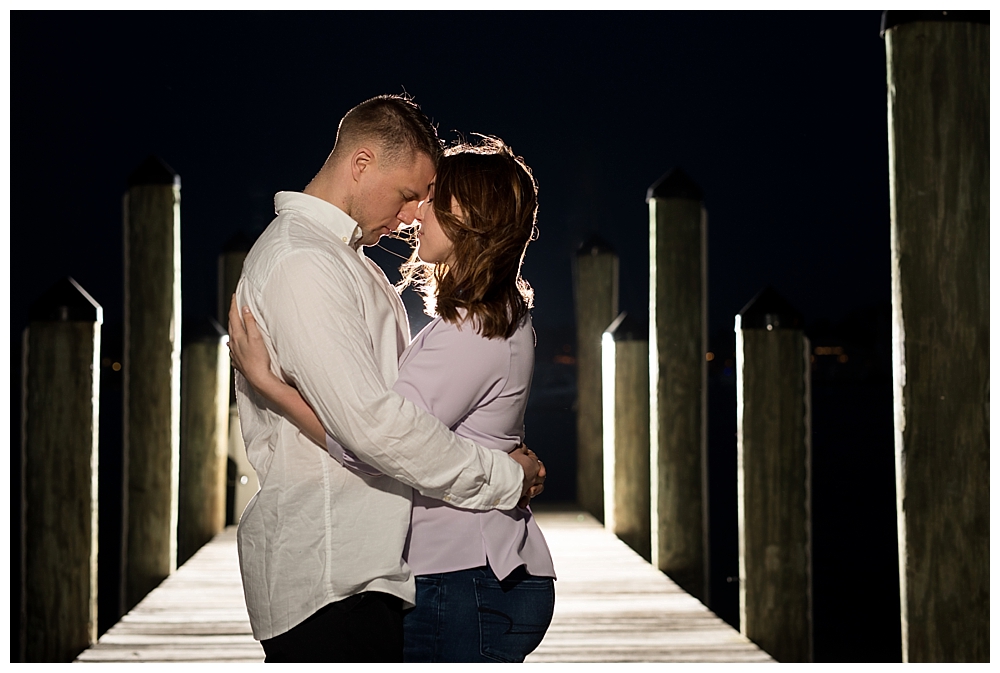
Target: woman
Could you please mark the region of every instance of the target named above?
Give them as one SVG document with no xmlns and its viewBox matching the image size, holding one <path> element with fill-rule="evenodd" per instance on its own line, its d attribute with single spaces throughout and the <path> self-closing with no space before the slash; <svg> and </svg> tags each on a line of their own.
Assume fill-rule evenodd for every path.
<svg viewBox="0 0 1000 673">
<path fill-rule="evenodd" d="M 491 449 L 511 451 L 523 442 L 523 417 L 532 375 L 534 338 L 529 311 L 534 293 L 519 273 L 526 247 L 536 234 L 537 187 L 529 168 L 500 139 L 484 138 L 478 145 L 461 144 L 446 151 L 427 200 L 419 206 L 415 253 L 402 267 L 403 279 L 397 289 L 412 285 L 422 292 L 428 314 L 435 316 L 401 355 L 395 390 L 443 421 L 457 433 Z M 403 556 L 416 576 L 416 607 L 404 616 L 404 658 L 414 662 L 519 662 L 539 645 L 551 620 L 554 604 L 554 570 L 548 549 L 525 501 L 515 511 L 475 511 L 458 509 L 414 492 L 410 531 Z M 378 473 L 327 436 L 318 418 L 297 391 L 271 373 L 267 353 L 257 336 L 254 318 L 244 311 L 245 331 L 237 313 L 230 313 L 230 336 L 240 347 L 233 351 L 234 364 L 252 385 L 298 427 L 348 468 L 372 475 Z"/>
</svg>

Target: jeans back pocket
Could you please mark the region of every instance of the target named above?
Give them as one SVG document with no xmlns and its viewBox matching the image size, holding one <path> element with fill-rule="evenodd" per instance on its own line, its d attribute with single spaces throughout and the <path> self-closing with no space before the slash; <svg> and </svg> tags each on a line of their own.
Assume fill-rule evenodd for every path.
<svg viewBox="0 0 1000 673">
<path fill-rule="evenodd" d="M 502 662 L 519 663 L 540 644 L 551 621 L 554 609 L 554 580 L 550 578 L 527 577 L 512 583 L 499 581 L 492 578 L 475 578 L 475 584 L 479 618 L 481 649 L 483 655 Z"/>
</svg>

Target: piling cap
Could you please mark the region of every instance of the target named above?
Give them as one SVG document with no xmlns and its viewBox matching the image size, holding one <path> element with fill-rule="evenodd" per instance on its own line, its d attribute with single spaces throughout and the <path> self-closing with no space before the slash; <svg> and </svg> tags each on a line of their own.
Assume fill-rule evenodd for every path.
<svg viewBox="0 0 1000 673">
<path fill-rule="evenodd" d="M 989 10 L 973 11 L 961 10 L 957 11 L 951 10 L 930 11 L 926 10 L 886 10 L 882 12 L 880 31 L 880 36 L 884 37 L 885 31 L 897 25 L 922 21 L 949 22 L 959 22 L 976 23 L 990 25 L 990 14 Z"/>
<path fill-rule="evenodd" d="M 212 317 L 207 316 L 199 320 L 189 321 L 184 322 L 182 328 L 182 345 L 186 346 L 192 343 L 209 342 L 217 343 L 222 338 L 227 336 L 228 332 L 221 324 Z"/>
<path fill-rule="evenodd" d="M 665 199 L 678 198 L 702 202 L 704 198 L 701 188 L 685 173 L 679 167 L 675 167 L 648 188 L 646 198 L 647 204 L 652 198 Z"/>
<path fill-rule="evenodd" d="M 50 322 L 70 321 L 103 323 L 103 309 L 72 277 L 67 276 L 54 284 L 32 304 L 29 310 L 29 321 Z"/>
<path fill-rule="evenodd" d="M 605 331 L 605 334 L 609 334 L 614 341 L 648 341 L 649 335 L 648 325 L 634 318 L 627 312 L 621 312 L 609 326 Z"/>
<path fill-rule="evenodd" d="M 614 248 L 604 239 L 595 232 L 581 244 L 577 252 L 577 256 L 595 256 L 599 254 L 615 254 Z"/>
<path fill-rule="evenodd" d="M 154 155 L 150 155 L 133 172 L 127 179 L 127 188 L 143 185 L 172 185 L 180 187 L 180 176 L 160 158 Z"/>
<path fill-rule="evenodd" d="M 244 231 L 239 231 L 228 240 L 222 249 L 222 253 L 244 252 L 248 252 L 252 246 L 254 241 Z"/>
<path fill-rule="evenodd" d="M 770 286 L 767 286 L 756 295 L 739 313 L 741 319 L 740 324 L 742 329 L 803 329 L 804 322 L 801 314 L 797 311 L 781 296 Z"/>
</svg>

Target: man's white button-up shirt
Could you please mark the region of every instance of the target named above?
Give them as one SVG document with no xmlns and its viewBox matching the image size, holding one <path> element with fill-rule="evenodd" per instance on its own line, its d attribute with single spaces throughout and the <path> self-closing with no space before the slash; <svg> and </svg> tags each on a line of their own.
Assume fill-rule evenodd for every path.
<svg viewBox="0 0 1000 673">
<path fill-rule="evenodd" d="M 390 389 L 397 377 L 397 359 L 409 341 L 405 310 L 381 270 L 356 246 L 361 234 L 356 222 L 332 204 L 305 194 L 281 191 L 275 198 L 277 216 L 248 253 L 237 291 L 238 306 L 250 306 L 271 356 L 273 371 L 299 389 L 334 439 L 388 476 L 367 476 L 345 468 L 276 412 L 237 373 L 236 382 L 241 428 L 249 458 L 261 487 L 242 514 L 238 532 L 240 563 L 249 615 L 255 638 L 267 639 L 288 631 L 325 605 L 363 591 L 381 591 L 414 603 L 414 579 L 401 557 L 409 523 L 411 486 L 425 495 L 468 509 L 512 509 L 520 498 L 523 474 L 519 465 L 506 456 L 456 436 L 439 421 Z"/>
</svg>

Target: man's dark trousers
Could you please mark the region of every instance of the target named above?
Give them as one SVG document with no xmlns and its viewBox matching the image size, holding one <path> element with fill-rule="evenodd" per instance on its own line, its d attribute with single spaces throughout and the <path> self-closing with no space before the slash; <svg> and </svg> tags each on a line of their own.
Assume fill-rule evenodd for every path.
<svg viewBox="0 0 1000 673">
<path fill-rule="evenodd" d="M 273 638 L 261 641 L 265 654 L 265 663 L 389 662 L 403 662 L 402 599 L 380 592 L 364 592 L 327 605 L 290 630 Z"/>
</svg>

